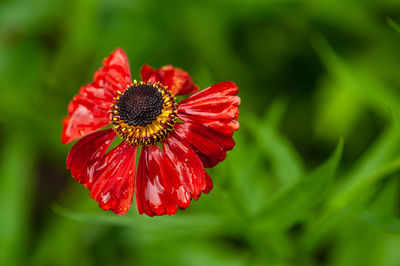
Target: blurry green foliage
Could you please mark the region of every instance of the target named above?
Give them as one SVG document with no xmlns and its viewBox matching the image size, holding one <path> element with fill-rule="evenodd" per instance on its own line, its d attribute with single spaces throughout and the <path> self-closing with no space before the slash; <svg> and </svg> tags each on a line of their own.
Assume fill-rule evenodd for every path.
<svg viewBox="0 0 400 266">
<path fill-rule="evenodd" d="M 400 182 L 400 93 L 400 2 L 396 0 L 373 1 L 267 0 L 175 1 L 37 0 L 3 0 L 0 4 L 0 207 L 0 265 L 341 265 L 400 265 Z M 61 122 L 67 111 L 67 105 L 80 86 L 89 82 L 102 59 L 117 47 L 123 47 L 129 56 L 133 78 L 139 78 L 139 68 L 144 62 L 157 67 L 171 63 L 187 70 L 201 89 L 226 79 L 238 83 L 242 100 L 240 117 L 241 127 L 235 135 L 236 146 L 224 162 L 209 171 L 214 183 L 213 191 L 174 216 L 150 218 L 136 214 L 135 205 L 124 218 L 101 211 L 85 189 L 71 178 L 64 165 L 69 146 L 60 143 Z"/>
</svg>

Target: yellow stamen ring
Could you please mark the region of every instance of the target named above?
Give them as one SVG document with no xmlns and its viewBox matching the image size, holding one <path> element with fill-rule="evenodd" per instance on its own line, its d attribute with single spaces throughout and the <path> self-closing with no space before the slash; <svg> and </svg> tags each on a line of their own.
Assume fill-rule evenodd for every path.
<svg viewBox="0 0 400 266">
<path fill-rule="evenodd" d="M 169 90 L 158 82 L 152 83 L 137 82 L 135 79 L 134 83 L 129 85 L 123 93 L 119 91 L 111 110 L 110 120 L 113 129 L 122 139 L 133 145 L 152 145 L 162 141 L 174 130 L 174 125 L 177 119 L 177 105 L 175 99 Z M 147 91 L 154 89 L 154 92 L 150 91 L 150 95 L 153 93 L 158 94 L 154 97 L 160 97 L 159 108 L 157 99 L 153 101 L 149 100 L 147 95 L 142 96 L 140 92 Z M 131 110 L 126 111 L 129 106 L 135 108 L 136 104 L 142 113 L 137 114 Z M 143 105 L 151 101 L 154 106 L 149 106 L 149 114 Z M 131 95 L 134 93 L 136 94 L 130 98 L 121 100 L 128 91 Z M 134 117 L 128 121 L 129 116 Z M 136 119 L 139 115 L 140 122 Z M 127 106 L 126 101 L 129 101 Z"/>
</svg>

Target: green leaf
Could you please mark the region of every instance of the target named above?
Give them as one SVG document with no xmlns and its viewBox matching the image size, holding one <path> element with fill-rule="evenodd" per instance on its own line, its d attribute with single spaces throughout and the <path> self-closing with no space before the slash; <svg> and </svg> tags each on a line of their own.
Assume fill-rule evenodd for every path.
<svg viewBox="0 0 400 266">
<path fill-rule="evenodd" d="M 331 184 L 339 164 L 343 148 L 343 142 L 341 139 L 333 154 L 326 162 L 311 173 L 304 177 L 287 189 L 283 191 L 270 201 L 268 205 L 263 210 L 260 215 L 260 221 L 257 225 L 258 228 L 262 230 L 276 230 L 285 229 L 304 218 L 307 213 L 320 202 L 324 199 L 325 195 Z"/>
<path fill-rule="evenodd" d="M 367 187 L 397 170 L 400 166 L 400 157 L 390 160 L 395 154 L 398 151 L 399 147 L 400 136 L 397 127 L 391 127 L 384 131 L 381 135 L 359 161 L 355 165 L 353 169 L 344 180 L 344 183 L 335 190 L 335 192 L 330 201 L 330 205 L 336 209 L 340 209 L 352 202 L 357 196 L 360 193 Z"/>
<path fill-rule="evenodd" d="M 317 111 L 315 115 L 316 118 L 314 123 L 314 127 L 318 136 L 324 137 L 324 138 L 337 139 L 337 136 L 348 136 L 355 130 L 357 130 L 357 122 L 363 113 L 364 115 L 363 103 L 359 95 L 358 91 L 352 90 L 348 83 L 336 79 L 329 82 L 325 82 L 317 95 L 316 100 Z"/>
<path fill-rule="evenodd" d="M 184 231 L 185 227 L 192 228 L 199 228 L 204 227 L 209 228 L 217 226 L 221 222 L 215 218 L 217 217 L 206 215 L 175 215 L 171 217 L 167 216 L 158 217 L 156 220 L 146 216 L 140 216 L 136 213 L 133 215 L 117 216 L 112 213 L 108 213 L 100 211 L 95 214 L 74 211 L 63 207 L 57 204 L 52 207 L 53 211 L 63 217 L 74 220 L 91 224 L 108 225 L 127 227 L 136 227 L 143 230 L 152 229 L 148 231 L 154 231 L 157 227 L 165 229 L 166 228 L 179 228 Z M 152 223 L 148 223 L 151 219 Z"/>
<path fill-rule="evenodd" d="M 331 228 L 341 220 L 343 216 L 353 208 L 357 201 L 371 189 L 375 183 L 400 169 L 400 157 L 392 158 L 398 152 L 400 136 L 397 127 L 390 127 L 381 134 L 381 135 L 368 149 L 355 165 L 351 172 L 342 179 L 345 181 L 334 190 L 322 213 L 310 223 L 303 237 L 303 247 L 310 249 L 317 246 L 320 240 Z"/>
<path fill-rule="evenodd" d="M 235 149 L 229 152 L 229 159 L 226 163 L 229 167 L 229 172 L 224 172 L 219 170 L 214 176 L 218 176 L 218 180 L 227 176 L 225 179 L 229 185 L 229 190 L 225 191 L 231 195 L 229 201 L 234 202 L 236 211 L 240 209 L 240 216 L 247 215 L 252 215 L 258 212 L 263 205 L 265 205 L 265 199 L 272 195 L 276 189 L 276 182 L 267 170 L 264 159 L 257 145 L 246 137 L 248 132 L 241 130 L 235 134 L 236 146 L 235 144 Z M 242 155 L 246 153 L 246 157 Z"/>
<path fill-rule="evenodd" d="M 267 123 L 262 121 L 251 115 L 247 114 L 244 119 L 240 120 L 248 127 L 250 132 L 255 139 L 257 144 L 267 160 L 270 160 L 274 171 L 284 187 L 288 186 L 298 180 L 300 176 L 302 176 L 304 172 L 304 167 L 301 158 L 295 149 L 289 141 L 289 140 L 282 135 L 273 127 Z"/>
<path fill-rule="evenodd" d="M 355 102 L 361 101 L 373 108 L 378 112 L 385 116 L 391 118 L 392 114 L 388 110 L 388 105 L 395 113 L 400 113 L 400 102 L 397 96 L 389 86 L 378 77 L 369 72 L 364 70 L 359 66 L 351 66 L 337 54 L 335 52 L 325 38 L 319 36 L 313 40 L 312 44 L 322 62 L 333 77 L 342 83 L 346 85 L 347 88 L 352 90 L 357 97 L 353 97 Z"/>
<path fill-rule="evenodd" d="M 400 234 L 400 220 L 399 218 L 394 216 L 387 213 L 376 212 L 372 211 L 364 211 L 358 214 L 359 219 L 360 218 L 365 222 L 389 233 L 391 233 Z"/>
<path fill-rule="evenodd" d="M 266 111 L 265 115 L 264 116 L 264 123 L 265 123 L 276 129 L 279 128 L 286 110 L 287 108 L 287 102 L 286 102 L 279 98 L 278 98 L 274 100 Z"/>
<path fill-rule="evenodd" d="M 390 26 L 395 30 L 400 33 L 400 25 L 396 22 L 391 19 L 392 18 L 387 18 L 387 22 L 389 25 Z"/>
<path fill-rule="evenodd" d="M 28 251 L 27 247 L 28 243 L 27 240 L 29 236 L 29 220 L 31 209 L 31 204 L 32 200 L 31 193 L 31 189 L 33 182 L 33 174 L 34 157 L 32 149 L 29 143 L 18 133 L 9 135 L 9 139 L 2 149 L 0 168 L 1 175 L 0 184 L 0 207 L 1 211 L 0 228 L 0 264 L 5 265 L 23 265 L 22 261 Z"/>
</svg>

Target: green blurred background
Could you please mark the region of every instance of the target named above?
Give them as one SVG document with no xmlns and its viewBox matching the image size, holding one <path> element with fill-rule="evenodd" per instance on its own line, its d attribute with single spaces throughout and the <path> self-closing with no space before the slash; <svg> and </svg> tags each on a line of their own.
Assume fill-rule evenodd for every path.
<svg viewBox="0 0 400 266">
<path fill-rule="evenodd" d="M 400 29 L 394 21 L 400 21 L 400 2 L 396 0 L 230 0 L 175 1 L 37 0 L 2 0 L 0 7 L 0 265 L 325 265 L 400 265 Z M 67 115 L 67 105 L 80 86 L 89 82 L 104 58 L 116 47 L 124 48 L 131 62 L 132 76 L 139 79 L 139 68 L 144 62 L 156 67 L 171 63 L 188 71 L 201 89 L 226 79 L 238 83 L 242 100 L 240 108 L 241 129 L 234 135 L 237 145 L 224 162 L 209 171 L 214 181 L 214 190 L 177 215 L 151 218 L 138 215 L 135 206 L 124 218 L 101 210 L 82 186 L 73 180 L 65 167 L 65 160 L 71 145 L 63 145 L 60 140 L 62 118 Z"/>
</svg>

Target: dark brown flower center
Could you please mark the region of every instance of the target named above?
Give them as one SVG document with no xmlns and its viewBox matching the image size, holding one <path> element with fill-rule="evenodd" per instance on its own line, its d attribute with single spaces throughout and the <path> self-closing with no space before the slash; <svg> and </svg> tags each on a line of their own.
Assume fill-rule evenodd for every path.
<svg viewBox="0 0 400 266">
<path fill-rule="evenodd" d="M 156 118 L 157 116 L 161 114 L 163 106 L 163 98 L 161 93 L 158 89 L 153 86 L 149 84 L 138 84 L 132 86 L 128 88 L 120 98 L 117 104 L 118 111 L 119 115 L 123 121 L 130 125 L 137 126 L 145 126 L 152 123 Z"/>
<path fill-rule="evenodd" d="M 115 99 L 115 103 L 111 106 L 110 115 L 110 122 L 114 131 L 123 139 L 133 145 L 153 145 L 164 140 L 174 129 L 174 125 L 177 119 L 177 105 L 175 100 L 170 91 L 159 82 L 151 83 L 138 82 L 136 81 L 123 92 L 118 91 L 118 95 Z"/>
</svg>

